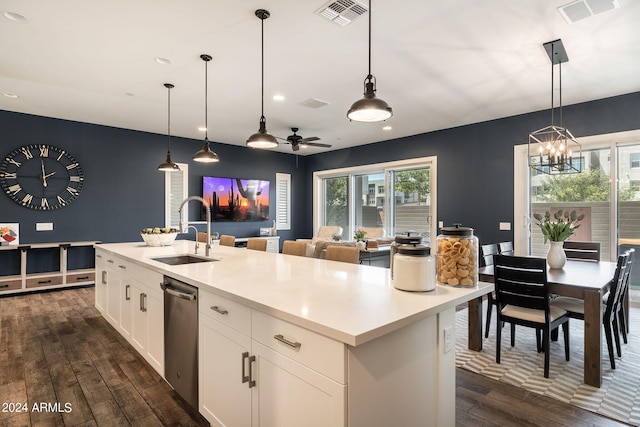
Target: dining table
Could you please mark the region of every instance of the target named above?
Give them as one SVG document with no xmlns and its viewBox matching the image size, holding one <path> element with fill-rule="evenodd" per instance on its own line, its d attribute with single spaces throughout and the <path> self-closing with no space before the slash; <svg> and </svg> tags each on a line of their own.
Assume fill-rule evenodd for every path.
<svg viewBox="0 0 640 427">
<path fill-rule="evenodd" d="M 603 306 L 602 299 L 609 287 L 615 273 L 616 262 L 600 261 L 596 262 L 576 260 L 568 260 L 562 269 L 547 269 L 547 281 L 549 285 L 549 293 L 558 295 L 577 298 L 584 300 L 584 383 L 599 388 L 602 384 L 602 332 Z M 476 334 L 482 335 L 482 319 L 481 306 L 477 300 L 469 304 L 469 349 L 481 350 L 482 346 L 478 341 Z M 479 268 L 479 280 L 493 283 L 494 279 L 493 265 Z M 628 314 L 628 306 L 625 310 Z M 480 324 L 476 324 L 479 320 Z"/>
</svg>

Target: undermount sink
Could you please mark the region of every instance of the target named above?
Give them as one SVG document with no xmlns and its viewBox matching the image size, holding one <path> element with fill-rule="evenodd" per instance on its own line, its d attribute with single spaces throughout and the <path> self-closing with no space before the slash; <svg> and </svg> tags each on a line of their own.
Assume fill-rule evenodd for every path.
<svg viewBox="0 0 640 427">
<path fill-rule="evenodd" d="M 156 261 L 164 263 L 170 265 L 179 265 L 196 263 L 218 261 L 215 259 L 202 257 L 190 255 L 175 255 L 173 256 L 166 256 L 164 257 L 150 258 Z"/>
</svg>

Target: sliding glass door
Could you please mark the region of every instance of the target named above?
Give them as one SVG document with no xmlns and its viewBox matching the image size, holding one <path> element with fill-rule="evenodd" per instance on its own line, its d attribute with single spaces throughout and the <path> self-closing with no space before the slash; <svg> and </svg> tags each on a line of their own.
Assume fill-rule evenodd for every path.
<svg viewBox="0 0 640 427">
<path fill-rule="evenodd" d="M 314 172 L 315 190 L 319 193 L 313 198 L 319 206 L 314 206 L 314 212 L 322 213 L 314 218 L 315 229 L 321 225 L 337 225 L 343 227 L 343 240 L 351 240 L 354 232 L 359 227 L 378 228 L 385 237 L 392 237 L 399 233 L 413 232 L 421 234 L 428 245 L 431 234 L 435 234 L 431 219 L 435 212 L 435 158 L 422 158 L 405 161 L 384 163 L 330 171 Z"/>
</svg>

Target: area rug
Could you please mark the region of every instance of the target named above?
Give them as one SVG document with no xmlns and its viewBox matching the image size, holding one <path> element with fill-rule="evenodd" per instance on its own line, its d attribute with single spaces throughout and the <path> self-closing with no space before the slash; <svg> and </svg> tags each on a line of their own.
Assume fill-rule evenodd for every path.
<svg viewBox="0 0 640 427">
<path fill-rule="evenodd" d="M 503 329 L 502 341 L 501 364 L 496 364 L 495 359 L 496 338 L 495 333 L 495 310 L 493 315 L 489 337 L 483 340 L 483 349 L 480 353 L 467 349 L 467 322 L 468 310 L 464 309 L 456 313 L 456 366 L 542 395 L 636 426 L 640 426 L 640 331 L 634 331 L 640 324 L 640 309 L 631 309 L 630 316 L 631 333 L 627 344 L 622 343 L 622 358 L 616 358 L 616 370 L 611 369 L 603 331 L 602 367 L 603 373 L 603 383 L 601 389 L 583 383 L 584 350 L 583 341 L 583 331 L 584 323 L 580 320 L 570 319 L 570 362 L 564 360 L 564 342 L 560 333 L 559 341 L 551 343 L 549 378 L 544 378 L 544 355 L 536 351 L 535 330 L 523 327 L 516 327 L 516 340 L 514 348 L 510 346 L 510 328 L 507 324 Z M 486 313 L 486 302 L 482 313 Z"/>
</svg>

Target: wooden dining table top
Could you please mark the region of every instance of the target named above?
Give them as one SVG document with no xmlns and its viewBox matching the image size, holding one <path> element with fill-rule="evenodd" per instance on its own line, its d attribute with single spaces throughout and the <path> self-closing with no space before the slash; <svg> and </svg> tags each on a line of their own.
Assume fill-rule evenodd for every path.
<svg viewBox="0 0 640 427">
<path fill-rule="evenodd" d="M 548 268 L 547 273 L 547 280 L 549 284 L 581 287 L 588 289 L 602 289 L 608 286 L 614 276 L 616 267 L 616 262 L 602 261 L 597 262 L 577 260 L 568 260 L 562 269 L 556 269 Z M 480 280 L 493 282 L 493 266 L 486 266 L 478 269 Z"/>
</svg>

